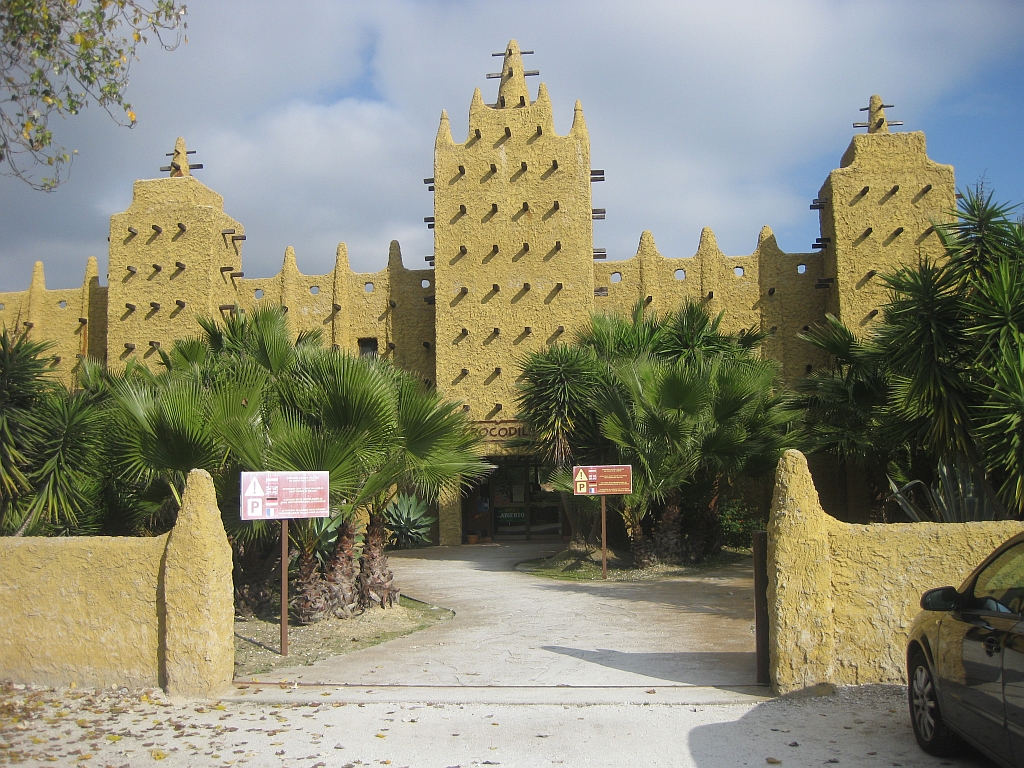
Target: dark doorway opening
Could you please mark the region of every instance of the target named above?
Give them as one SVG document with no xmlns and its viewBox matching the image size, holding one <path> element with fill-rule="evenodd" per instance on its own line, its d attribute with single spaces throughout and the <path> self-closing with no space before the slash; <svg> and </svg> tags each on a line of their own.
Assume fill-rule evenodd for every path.
<svg viewBox="0 0 1024 768">
<path fill-rule="evenodd" d="M 463 499 L 463 532 L 468 540 L 486 541 L 492 539 L 562 539 L 566 523 L 559 493 L 543 488 L 542 482 L 546 477 L 546 467 L 526 459 L 502 457 L 492 457 L 487 459 L 497 467 L 490 476 L 469 491 Z"/>
</svg>

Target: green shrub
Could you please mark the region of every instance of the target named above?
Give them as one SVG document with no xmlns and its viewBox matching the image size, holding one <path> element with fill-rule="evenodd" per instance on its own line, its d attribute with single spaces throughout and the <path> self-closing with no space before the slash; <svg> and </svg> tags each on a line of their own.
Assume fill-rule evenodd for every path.
<svg viewBox="0 0 1024 768">
<path fill-rule="evenodd" d="M 752 535 L 754 531 L 764 530 L 767 521 L 762 513 L 748 506 L 739 500 L 723 500 L 719 508 L 719 520 L 722 532 L 723 544 L 730 547 L 748 548 L 752 546 Z"/>
</svg>

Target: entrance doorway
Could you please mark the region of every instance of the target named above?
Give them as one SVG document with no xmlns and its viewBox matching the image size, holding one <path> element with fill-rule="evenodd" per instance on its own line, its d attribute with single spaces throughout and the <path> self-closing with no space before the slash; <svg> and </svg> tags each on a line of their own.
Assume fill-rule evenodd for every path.
<svg viewBox="0 0 1024 768">
<path fill-rule="evenodd" d="M 487 460 L 496 465 L 495 471 L 463 497 L 463 534 L 478 536 L 482 541 L 489 538 L 510 539 L 557 539 L 563 536 L 564 518 L 559 493 L 542 489 L 541 482 L 546 472 L 542 466 L 524 459 L 491 458 Z"/>
</svg>

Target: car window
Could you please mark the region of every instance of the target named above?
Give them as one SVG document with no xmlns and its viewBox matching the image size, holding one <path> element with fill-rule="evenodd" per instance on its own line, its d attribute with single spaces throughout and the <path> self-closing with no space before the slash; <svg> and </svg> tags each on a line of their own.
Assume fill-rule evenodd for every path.
<svg viewBox="0 0 1024 768">
<path fill-rule="evenodd" d="M 1020 613 L 1024 605 L 1024 542 L 1012 547 L 1001 554 L 980 572 L 975 582 L 972 592 L 972 607 L 979 610 L 997 613 Z"/>
</svg>

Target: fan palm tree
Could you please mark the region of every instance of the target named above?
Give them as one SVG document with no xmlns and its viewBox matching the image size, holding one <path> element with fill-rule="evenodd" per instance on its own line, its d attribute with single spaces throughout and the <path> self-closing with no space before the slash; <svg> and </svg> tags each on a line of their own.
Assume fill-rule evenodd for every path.
<svg viewBox="0 0 1024 768">
<path fill-rule="evenodd" d="M 683 543 L 688 559 L 701 560 L 721 545 L 714 533 L 717 523 L 721 488 L 743 477 L 757 477 L 771 470 L 787 445 L 786 426 L 793 417 L 778 389 L 776 365 L 768 361 L 740 356 L 708 359 L 698 362 L 684 357 L 674 362 L 652 361 L 630 364 L 616 368 L 618 387 L 607 387 L 600 402 L 603 413 L 602 432 L 618 447 L 621 459 L 634 465 L 635 484 L 632 522 L 635 555 L 644 555 L 644 544 L 635 537 L 645 506 L 663 505 L 662 520 L 666 529 L 657 542 L 659 558 L 670 560 L 680 557 Z M 700 523 L 684 543 L 668 533 L 679 521 L 682 489 L 704 486 L 706 499 L 696 522 Z"/>
<path fill-rule="evenodd" d="M 0 333 L 0 530 L 20 536 L 30 532 L 57 534 L 96 533 L 101 523 L 102 511 L 99 503 L 106 461 L 106 415 L 89 391 L 70 392 L 49 377 L 52 359 L 44 355 L 50 344 L 30 341 L 25 334 L 14 337 L 4 328 Z"/>
<path fill-rule="evenodd" d="M 445 400 L 410 376 L 381 361 L 360 358 L 332 350 L 298 353 L 292 373 L 279 387 L 281 406 L 328 439 L 349 446 L 359 461 L 360 475 L 339 501 L 338 515 L 342 516 L 325 569 L 327 583 L 333 586 L 336 610 L 344 615 L 352 611 L 353 516 L 360 511 L 367 519 L 357 585 L 361 607 L 392 605 L 397 596 L 385 551 L 387 539 L 384 512 L 399 489 L 413 490 L 426 501 L 434 501 L 441 492 L 454 489 L 486 472 L 489 467 L 480 459 L 480 440 L 471 429 L 467 418 L 456 403 Z"/>
<path fill-rule="evenodd" d="M 700 494 L 707 498 L 699 525 L 710 530 L 717 522 L 718 497 L 721 484 L 771 470 L 786 443 L 787 424 L 792 418 L 779 391 L 776 366 L 757 358 L 753 350 L 764 335 L 753 330 L 731 336 L 720 331 L 721 314 L 713 319 L 702 304 L 688 302 L 674 315 L 659 318 L 638 302 L 629 317 L 598 315 L 570 347 L 557 346 L 526 358 L 519 398 L 520 414 L 536 435 L 537 452 L 556 465 L 565 457 L 599 462 L 618 461 L 634 465 L 634 493 L 623 499 L 619 509 L 626 525 L 635 559 L 642 564 L 656 557 L 671 560 L 681 556 L 680 519 L 683 498 Z M 702 535 L 687 542 L 691 558 L 700 559 L 717 546 L 713 535 Z M 644 521 L 654 509 L 661 509 L 654 550 L 644 538 Z"/>
<path fill-rule="evenodd" d="M 459 404 L 444 399 L 434 390 L 425 387 L 408 374 L 387 366 L 386 371 L 391 376 L 395 395 L 395 428 L 382 445 L 384 458 L 375 471 L 374 493 L 369 494 L 368 517 L 358 580 L 362 607 L 391 605 L 398 596 L 385 552 L 387 541 L 386 508 L 400 490 L 412 491 L 428 502 L 434 502 L 444 493 L 459 490 L 473 480 L 482 477 L 492 468 L 482 460 L 481 438 L 471 427 L 469 420 Z"/>
</svg>

